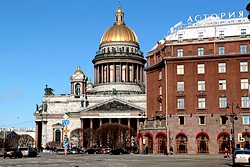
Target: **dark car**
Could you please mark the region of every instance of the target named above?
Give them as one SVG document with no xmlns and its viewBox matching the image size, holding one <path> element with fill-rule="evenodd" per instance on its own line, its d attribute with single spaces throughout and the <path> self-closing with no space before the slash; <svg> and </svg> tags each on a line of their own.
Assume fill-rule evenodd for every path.
<svg viewBox="0 0 250 167">
<path fill-rule="evenodd" d="M 115 148 L 111 150 L 109 154 L 112 155 L 117 155 L 128 154 L 128 151 L 124 148 Z"/>
<path fill-rule="evenodd" d="M 74 147 L 70 149 L 70 152 L 73 154 L 81 154 L 85 152 L 79 148 L 75 147 Z"/>
<path fill-rule="evenodd" d="M 22 151 L 21 153 L 20 149 L 16 148 L 8 148 L 4 150 L 3 157 L 4 158 L 8 157 L 13 158 L 13 157 L 16 158 L 22 158 L 23 156 Z"/>
<path fill-rule="evenodd" d="M 89 148 L 85 150 L 84 154 L 101 154 L 101 150 L 96 148 Z"/>
<path fill-rule="evenodd" d="M 129 147 L 126 147 L 126 150 L 129 152 L 127 153 L 132 153 L 139 154 L 139 149 L 136 147 L 131 147 L 133 146 Z"/>
<path fill-rule="evenodd" d="M 24 157 L 37 157 L 37 150 L 35 148 L 31 147 L 21 147 L 23 148 L 19 148 L 19 149 L 22 153 Z"/>
</svg>

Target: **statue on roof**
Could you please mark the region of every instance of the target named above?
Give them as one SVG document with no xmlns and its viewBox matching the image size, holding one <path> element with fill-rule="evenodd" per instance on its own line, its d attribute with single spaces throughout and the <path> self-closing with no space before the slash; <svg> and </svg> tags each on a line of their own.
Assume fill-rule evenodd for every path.
<svg viewBox="0 0 250 167">
<path fill-rule="evenodd" d="M 53 89 L 48 87 L 48 86 L 47 84 L 45 90 L 44 88 L 45 92 L 44 95 L 54 95 L 53 91 L 55 90 Z"/>
</svg>

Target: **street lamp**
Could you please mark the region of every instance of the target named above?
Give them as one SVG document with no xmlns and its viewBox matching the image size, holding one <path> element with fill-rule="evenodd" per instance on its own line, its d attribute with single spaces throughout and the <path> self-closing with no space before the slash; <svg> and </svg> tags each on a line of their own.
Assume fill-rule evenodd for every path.
<svg viewBox="0 0 250 167">
<path fill-rule="evenodd" d="M 235 147 L 235 138 L 234 129 L 235 131 L 234 126 L 234 121 L 237 120 L 238 120 L 237 114 L 235 113 L 234 112 L 234 105 L 236 108 L 237 109 L 241 108 L 237 105 L 239 104 L 235 104 L 233 103 L 231 104 L 227 104 L 226 108 L 229 109 L 227 108 L 231 108 L 228 106 L 231 106 L 232 110 L 233 111 L 229 114 L 228 115 L 230 118 L 231 136 L 231 147 L 232 153 L 234 153 Z"/>
</svg>

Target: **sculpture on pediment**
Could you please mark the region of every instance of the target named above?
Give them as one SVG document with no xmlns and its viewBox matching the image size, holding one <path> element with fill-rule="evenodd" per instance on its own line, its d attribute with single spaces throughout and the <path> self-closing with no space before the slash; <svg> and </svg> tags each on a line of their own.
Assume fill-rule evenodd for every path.
<svg viewBox="0 0 250 167">
<path fill-rule="evenodd" d="M 97 107 L 92 110 L 102 111 L 100 110 L 105 111 L 117 111 L 115 110 L 119 111 L 134 110 L 139 110 L 134 107 L 130 106 L 126 104 L 124 104 L 120 102 L 116 101 L 112 101 L 112 102 L 107 103 Z"/>
<path fill-rule="evenodd" d="M 48 85 L 45 86 L 47 87 L 43 90 L 45 91 L 44 95 L 54 95 L 53 91 L 55 90 L 53 89 L 48 87 Z"/>
</svg>

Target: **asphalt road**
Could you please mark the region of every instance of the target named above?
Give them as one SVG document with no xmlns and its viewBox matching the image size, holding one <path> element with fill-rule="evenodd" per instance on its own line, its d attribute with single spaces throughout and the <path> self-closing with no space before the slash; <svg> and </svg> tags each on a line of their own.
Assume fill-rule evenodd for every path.
<svg viewBox="0 0 250 167">
<path fill-rule="evenodd" d="M 160 155 L 144 155 L 140 154 L 130 155 L 104 155 L 100 154 L 94 155 L 87 155 L 83 154 L 75 155 L 69 155 L 45 154 L 40 154 L 39 157 L 33 158 L 10 159 L 8 158 L 4 159 L 0 156 L 0 167 L 164 167 L 224 167 L 228 167 L 232 166 L 232 158 L 223 158 L 223 156 L 201 155 L 166 155 L 168 156 Z"/>
</svg>

